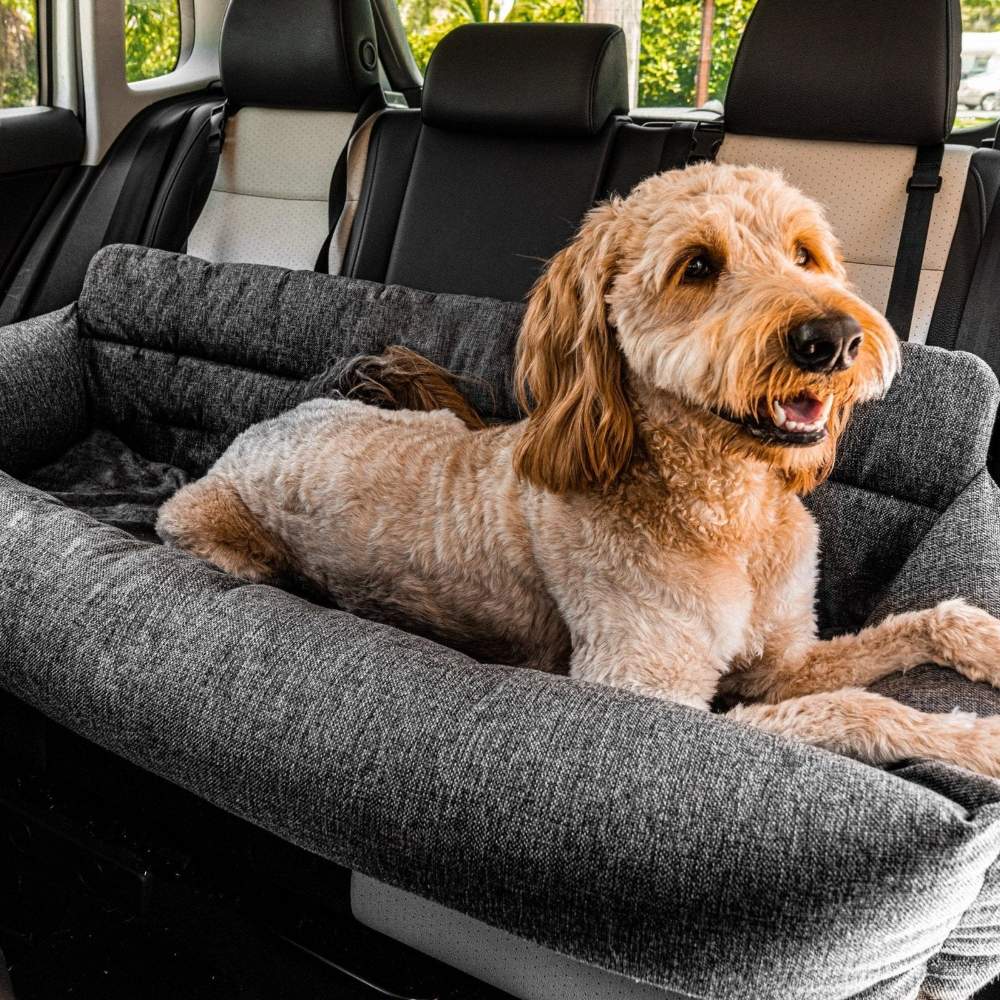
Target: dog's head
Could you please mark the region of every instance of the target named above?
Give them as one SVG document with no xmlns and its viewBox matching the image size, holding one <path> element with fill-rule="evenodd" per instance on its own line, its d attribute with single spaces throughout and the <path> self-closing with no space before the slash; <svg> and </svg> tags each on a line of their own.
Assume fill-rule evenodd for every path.
<svg viewBox="0 0 1000 1000">
<path fill-rule="evenodd" d="M 820 207 L 769 170 L 707 164 L 651 177 L 624 200 L 612 201 L 590 212 L 575 240 L 554 258 L 532 292 L 519 343 L 518 385 L 530 416 L 514 459 L 521 475 L 555 493 L 610 485 L 630 462 L 634 447 L 637 398 L 668 394 L 714 419 L 721 436 L 780 471 L 795 490 L 806 491 L 823 478 L 832 464 L 836 443 L 855 403 L 883 395 L 899 367 L 899 342 L 886 320 L 850 290 L 835 239 Z"/>
</svg>

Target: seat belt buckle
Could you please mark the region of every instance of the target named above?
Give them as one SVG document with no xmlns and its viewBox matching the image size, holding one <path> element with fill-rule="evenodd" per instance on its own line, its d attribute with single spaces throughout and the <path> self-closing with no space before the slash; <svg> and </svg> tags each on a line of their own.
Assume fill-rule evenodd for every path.
<svg viewBox="0 0 1000 1000">
<path fill-rule="evenodd" d="M 907 193 L 915 190 L 920 191 L 932 191 L 936 193 L 940 192 L 942 185 L 942 178 L 939 174 L 932 178 L 911 176 L 907 183 L 906 188 Z"/>
</svg>

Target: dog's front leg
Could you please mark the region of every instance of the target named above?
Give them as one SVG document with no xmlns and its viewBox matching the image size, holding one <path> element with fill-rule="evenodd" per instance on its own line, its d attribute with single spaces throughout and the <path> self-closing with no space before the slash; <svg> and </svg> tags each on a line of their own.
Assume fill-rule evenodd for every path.
<svg viewBox="0 0 1000 1000">
<path fill-rule="evenodd" d="M 702 710 L 707 710 L 716 692 L 723 664 L 713 661 L 710 651 L 695 636 L 681 634 L 674 630 L 658 631 L 661 641 L 645 644 L 636 641 L 636 636 L 613 631 L 582 639 L 575 638 L 571 661 L 570 676 L 576 679 L 612 685 L 640 694 L 672 701 Z"/>
<path fill-rule="evenodd" d="M 812 613 L 800 613 L 801 622 L 784 622 L 772 632 L 762 658 L 727 677 L 724 683 L 726 690 L 739 696 L 775 702 L 807 694 L 849 687 L 865 687 L 890 674 L 929 662 L 948 665 L 967 678 L 1000 687 L 1000 620 L 962 600 L 949 600 L 932 608 L 890 616 L 875 626 L 823 642 L 813 638 Z"/>
<path fill-rule="evenodd" d="M 932 714 L 918 711 L 886 697 L 855 688 L 806 695 L 772 704 L 741 705 L 730 710 L 726 717 L 785 737 L 795 739 L 880 766 L 920 757 L 944 761 L 996 778 L 1000 778 L 1000 717 L 979 718 L 965 713 Z"/>
<path fill-rule="evenodd" d="M 675 566 L 623 559 L 616 565 L 592 557 L 579 574 L 567 575 L 552 589 L 572 640 L 570 675 L 577 679 L 601 683 L 707 710 L 718 691 L 719 681 L 745 643 L 753 602 L 752 590 L 727 564 L 690 564 L 682 560 Z M 688 585 L 679 587 L 678 581 L 686 578 Z"/>
<path fill-rule="evenodd" d="M 678 606 L 665 591 L 650 587 L 650 593 L 641 596 L 605 589 L 600 606 L 588 601 L 564 610 L 569 621 L 573 645 L 570 675 L 577 679 L 598 682 L 706 710 L 718 691 L 720 677 L 726 670 L 742 635 L 746 610 L 734 607 L 726 627 L 720 627 L 718 617 L 713 617 L 708 606 L 691 593 L 687 606 Z"/>
</svg>

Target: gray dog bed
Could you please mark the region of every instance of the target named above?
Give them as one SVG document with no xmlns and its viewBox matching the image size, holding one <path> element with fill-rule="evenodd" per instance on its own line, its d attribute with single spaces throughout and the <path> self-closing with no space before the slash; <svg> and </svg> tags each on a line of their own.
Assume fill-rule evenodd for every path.
<svg viewBox="0 0 1000 1000">
<path fill-rule="evenodd" d="M 0 330 L 0 673 L 0 685 L 79 734 L 318 854 L 577 961 L 686 996 L 731 1000 L 965 998 L 1000 970 L 1000 783 L 918 760 L 888 773 L 680 707 L 536 672 L 482 664 L 423 638 L 270 587 L 245 584 L 150 539 L 156 506 L 188 477 L 202 473 L 240 430 L 312 396 L 338 391 L 343 358 L 402 342 L 455 371 L 478 375 L 470 396 L 492 418 L 515 417 L 508 375 L 521 306 L 256 266 L 220 265 L 143 249 L 114 247 L 97 255 L 78 306 Z M 907 346 L 903 372 L 884 402 L 862 407 L 844 441 L 835 474 L 809 501 L 823 532 L 821 620 L 827 635 L 958 594 L 1000 613 L 1000 500 L 983 466 L 999 391 L 987 367 L 970 356 Z M 998 693 L 931 665 L 881 683 L 878 690 L 925 709 L 1000 713 Z"/>
</svg>

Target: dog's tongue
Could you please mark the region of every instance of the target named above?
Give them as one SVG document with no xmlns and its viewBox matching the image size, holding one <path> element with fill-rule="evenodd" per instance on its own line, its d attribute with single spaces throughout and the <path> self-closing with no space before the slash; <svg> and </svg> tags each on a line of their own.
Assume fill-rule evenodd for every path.
<svg viewBox="0 0 1000 1000">
<path fill-rule="evenodd" d="M 789 399 L 779 401 L 787 419 L 798 423 L 811 424 L 818 420 L 821 416 L 823 411 L 823 402 L 811 394 L 805 394 Z"/>
</svg>

